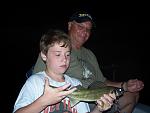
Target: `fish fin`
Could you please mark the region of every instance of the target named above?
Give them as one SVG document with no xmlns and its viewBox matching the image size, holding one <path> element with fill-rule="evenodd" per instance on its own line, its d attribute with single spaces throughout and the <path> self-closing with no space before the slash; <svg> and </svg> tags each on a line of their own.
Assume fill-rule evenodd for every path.
<svg viewBox="0 0 150 113">
<path fill-rule="evenodd" d="M 80 85 L 76 86 L 77 89 L 82 89 L 84 88 Z"/>
<path fill-rule="evenodd" d="M 73 89 L 75 87 L 78 89 L 84 88 L 80 85 L 76 85 L 78 86 L 74 86 L 69 89 Z"/>
<path fill-rule="evenodd" d="M 70 99 L 70 103 L 71 107 L 74 107 L 78 102 L 79 104 L 79 100 L 78 100 L 71 98 Z"/>
<path fill-rule="evenodd" d="M 106 87 L 106 84 L 100 81 L 96 81 L 92 83 L 91 83 L 88 88 L 88 89 L 99 88 Z"/>
<path fill-rule="evenodd" d="M 76 85 L 78 86 L 74 86 L 69 89 L 71 89 L 75 87 L 78 89 L 87 89 L 83 87 L 80 85 Z"/>
</svg>

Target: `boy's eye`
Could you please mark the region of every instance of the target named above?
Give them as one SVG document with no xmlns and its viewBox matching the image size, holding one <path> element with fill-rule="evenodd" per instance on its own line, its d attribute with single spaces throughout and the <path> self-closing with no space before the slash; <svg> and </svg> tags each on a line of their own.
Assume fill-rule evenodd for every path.
<svg viewBox="0 0 150 113">
<path fill-rule="evenodd" d="M 60 56 L 60 54 L 56 54 L 56 56 Z"/>
<path fill-rule="evenodd" d="M 71 53 L 69 52 L 65 55 L 70 56 Z"/>
<path fill-rule="evenodd" d="M 67 54 L 67 56 L 70 56 L 70 54 Z"/>
</svg>

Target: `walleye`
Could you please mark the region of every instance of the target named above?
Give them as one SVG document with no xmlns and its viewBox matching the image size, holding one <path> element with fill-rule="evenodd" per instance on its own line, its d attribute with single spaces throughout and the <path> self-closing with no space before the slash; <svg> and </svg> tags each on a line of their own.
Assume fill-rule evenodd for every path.
<svg viewBox="0 0 150 113">
<path fill-rule="evenodd" d="M 96 101 L 102 96 L 105 94 L 109 94 L 110 93 L 114 94 L 117 98 L 121 96 L 121 94 L 122 96 L 124 92 L 123 88 L 119 88 L 108 86 L 105 86 L 101 87 L 94 88 L 90 89 L 92 88 L 87 89 L 82 87 L 78 88 L 77 89 L 77 90 L 70 94 L 68 96 L 70 100 L 71 107 L 75 106 L 75 105 L 81 101 L 88 102 L 92 102 Z"/>
</svg>

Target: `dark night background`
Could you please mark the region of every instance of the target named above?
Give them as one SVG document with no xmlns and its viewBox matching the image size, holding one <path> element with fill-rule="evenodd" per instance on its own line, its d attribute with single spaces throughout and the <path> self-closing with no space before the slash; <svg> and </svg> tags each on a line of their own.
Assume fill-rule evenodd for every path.
<svg viewBox="0 0 150 113">
<path fill-rule="evenodd" d="M 82 9 L 88 11 L 93 17 L 96 24 L 96 28 L 88 42 L 84 45 L 93 51 L 97 57 L 100 65 L 101 69 L 105 76 L 111 79 L 119 81 L 127 80 L 130 78 L 137 78 L 143 80 L 145 84 L 145 88 L 140 92 L 141 96 L 139 102 L 145 104 L 150 105 L 149 98 L 149 94 L 148 89 L 149 83 L 149 47 L 150 27 L 149 8 L 148 3 L 144 2 L 140 3 L 136 2 L 110 2 L 106 1 L 105 3 L 97 0 L 92 0 L 91 2 L 85 1 L 73 1 L 71 0 L 67 2 L 66 0 L 62 1 L 57 0 L 52 3 L 46 3 L 42 2 L 36 3 L 29 3 L 25 2 L 15 3 L 7 3 L 7 10 L 4 14 L 6 19 L 1 23 L 6 22 L 6 24 L 2 24 L 1 29 L 4 35 L 1 39 L 1 43 L 2 49 L 1 53 L 3 65 L 1 65 L 2 69 L 1 82 L 1 105 L 0 109 L 5 113 L 12 112 L 13 106 L 16 99 L 20 90 L 26 79 L 25 74 L 31 67 L 35 62 L 37 58 L 39 50 L 38 44 L 42 34 L 49 28 L 53 27 L 62 29 L 66 30 L 67 25 L 67 21 L 70 15 L 74 12 Z"/>
</svg>

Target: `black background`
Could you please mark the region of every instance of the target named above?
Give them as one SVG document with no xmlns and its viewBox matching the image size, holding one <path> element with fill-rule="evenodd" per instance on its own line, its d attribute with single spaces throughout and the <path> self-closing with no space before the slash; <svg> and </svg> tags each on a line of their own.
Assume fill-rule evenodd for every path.
<svg viewBox="0 0 150 113">
<path fill-rule="evenodd" d="M 10 3 L 10 2 L 5 4 L 6 8 L 2 9 L 4 16 L 2 14 L 1 26 L 1 30 L 4 35 L 1 35 L 1 47 L 2 45 L 1 54 L 2 57 L 1 62 L 2 71 L 1 76 L 1 106 L 3 112 L 12 112 L 13 106 L 16 99 L 20 90 L 26 79 L 25 74 L 31 67 L 35 62 L 38 55 L 39 49 L 39 41 L 43 33 L 48 29 L 53 27 L 62 29 L 67 30 L 67 22 L 70 15 L 74 12 L 78 10 L 85 10 L 91 13 L 96 24 L 96 28 L 88 42 L 84 45 L 93 51 L 97 57 L 98 61 L 103 72 L 105 76 L 111 79 L 119 81 L 127 80 L 130 78 L 137 78 L 143 80 L 145 84 L 145 88 L 141 92 L 140 102 L 145 104 L 150 105 L 149 98 L 148 88 L 149 82 L 149 38 L 150 36 L 149 7 L 147 2 L 109 2 L 110 1 L 103 2 L 96 0 L 89 1 L 85 0 L 79 1 L 71 0 L 65 1 L 67 0 L 61 1 L 57 0 L 52 2 L 50 0 L 49 3 L 40 2 L 32 3 L 22 2 L 24 1 Z"/>
</svg>

